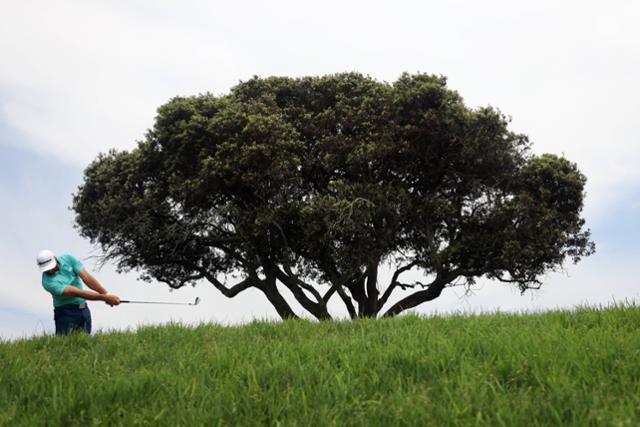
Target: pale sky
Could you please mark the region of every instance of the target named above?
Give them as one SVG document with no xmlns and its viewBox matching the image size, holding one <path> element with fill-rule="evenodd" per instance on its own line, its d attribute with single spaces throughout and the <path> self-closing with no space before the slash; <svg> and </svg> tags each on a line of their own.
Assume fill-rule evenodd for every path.
<svg viewBox="0 0 640 427">
<path fill-rule="evenodd" d="M 225 94 L 237 82 L 251 77 L 320 75 L 354 70 L 392 83 L 404 71 L 443 74 L 470 106 L 492 105 L 512 117 L 512 129 L 530 135 L 535 151 L 563 154 L 577 163 L 588 178 L 585 216 L 597 245 L 597 253 L 576 266 L 566 265 L 566 272 L 549 274 L 541 291 L 521 296 L 508 286 L 483 281 L 473 296 L 462 296 L 462 290 L 449 289 L 437 300 L 419 307 L 419 313 L 494 310 L 512 311 L 571 308 L 579 304 L 597 305 L 640 298 L 638 278 L 640 193 L 640 25 L 640 1 L 450 1 L 446 2 L 404 1 L 269 1 L 208 2 L 204 1 L 0 1 L 0 195 L 6 204 L 0 213 L 0 264 L 4 277 L 0 289 L 0 337 L 8 338 L 53 332 L 51 297 L 42 290 L 34 256 L 43 248 L 76 254 L 110 291 L 128 299 L 192 300 L 198 294 L 202 300 L 200 307 L 124 306 L 112 309 L 99 302 L 91 304 L 95 328 L 104 330 L 170 321 L 238 323 L 257 318 L 276 318 L 275 312 L 260 294 L 250 293 L 228 300 L 207 283 L 170 293 L 164 284 L 136 282 L 136 273 L 118 274 L 109 266 L 97 272 L 90 258 L 93 248 L 73 230 L 73 213 L 68 210 L 72 193 L 82 180 L 82 171 L 95 156 L 112 148 L 131 149 L 153 123 L 156 108 L 173 96 L 203 93 Z M 343 314 L 338 304 L 333 312 Z"/>
</svg>

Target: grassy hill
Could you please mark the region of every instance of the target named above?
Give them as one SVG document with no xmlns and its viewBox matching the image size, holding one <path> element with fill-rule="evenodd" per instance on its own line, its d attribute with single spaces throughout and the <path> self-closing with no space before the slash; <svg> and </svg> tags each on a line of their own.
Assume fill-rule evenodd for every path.
<svg viewBox="0 0 640 427">
<path fill-rule="evenodd" d="M 0 344 L 0 425 L 230 425 L 307 425 L 530 426 L 543 425 L 608 426 L 640 426 L 640 307 L 628 304 L 602 309 L 591 309 L 530 315 L 502 314 L 421 318 L 410 316 L 392 319 L 318 323 L 297 320 L 280 323 L 258 322 L 238 327 L 205 325 L 190 329 L 177 325 L 144 328 L 137 332 L 40 338 Z"/>
</svg>

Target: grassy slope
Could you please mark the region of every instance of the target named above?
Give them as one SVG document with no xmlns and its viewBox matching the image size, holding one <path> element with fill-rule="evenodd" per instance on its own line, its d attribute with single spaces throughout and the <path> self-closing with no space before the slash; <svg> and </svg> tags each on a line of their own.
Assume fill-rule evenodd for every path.
<svg viewBox="0 0 640 427">
<path fill-rule="evenodd" d="M 201 326 L 193 329 L 176 326 L 145 328 L 136 333 L 113 333 L 94 336 L 50 337 L 0 344 L 0 425 L 160 424 L 165 425 L 468 425 L 504 426 L 533 425 L 640 425 L 640 308 L 629 305 L 599 310 L 591 309 L 535 315 L 496 315 L 420 318 L 411 316 L 379 321 L 254 323 L 240 327 Z"/>
</svg>

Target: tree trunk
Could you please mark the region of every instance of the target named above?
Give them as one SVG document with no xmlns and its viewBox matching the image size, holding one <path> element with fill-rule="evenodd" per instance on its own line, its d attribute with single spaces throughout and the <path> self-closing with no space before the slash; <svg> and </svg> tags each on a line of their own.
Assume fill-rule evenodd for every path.
<svg viewBox="0 0 640 427">
<path fill-rule="evenodd" d="M 353 298 L 358 304 L 358 310 L 357 317 L 363 317 L 365 312 L 366 299 L 365 288 L 365 279 L 358 279 L 349 283 L 347 286 Z"/>
<path fill-rule="evenodd" d="M 377 287 L 378 267 L 378 262 L 369 265 L 367 269 L 367 285 L 366 283 L 367 292 L 365 308 L 365 312 L 364 313 L 365 317 L 375 317 L 378 312 L 378 291 Z"/>
</svg>

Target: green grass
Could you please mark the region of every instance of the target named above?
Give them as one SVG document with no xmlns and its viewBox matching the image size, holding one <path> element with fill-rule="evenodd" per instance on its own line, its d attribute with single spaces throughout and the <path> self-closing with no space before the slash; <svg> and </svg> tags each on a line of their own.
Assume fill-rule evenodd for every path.
<svg viewBox="0 0 640 427">
<path fill-rule="evenodd" d="M 589 308 L 527 315 L 501 314 L 420 318 L 412 315 L 393 319 L 316 323 L 296 320 L 279 323 L 257 322 L 238 327 L 204 325 L 192 328 L 175 325 L 145 328 L 136 332 L 60 337 L 51 336 L 0 344 L 0 425 L 184 425 L 298 425 L 535 426 L 539 425 L 608 426 L 640 426 L 640 308 L 632 303 L 600 309 Z"/>
</svg>

